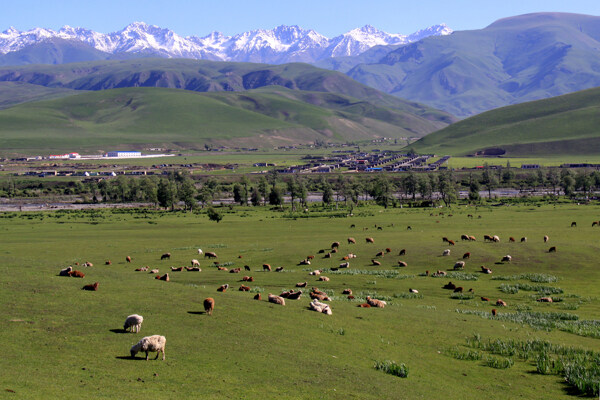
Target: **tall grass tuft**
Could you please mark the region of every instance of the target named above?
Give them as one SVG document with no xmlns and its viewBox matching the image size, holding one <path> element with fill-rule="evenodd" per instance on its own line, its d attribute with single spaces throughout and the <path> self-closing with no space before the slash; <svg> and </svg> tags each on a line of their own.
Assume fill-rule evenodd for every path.
<svg viewBox="0 0 600 400">
<path fill-rule="evenodd" d="M 409 373 L 409 369 L 404 363 L 398 364 L 394 361 L 387 360 L 385 361 L 376 361 L 374 367 L 376 370 L 380 370 L 386 373 L 403 378 L 407 378 Z"/>
</svg>

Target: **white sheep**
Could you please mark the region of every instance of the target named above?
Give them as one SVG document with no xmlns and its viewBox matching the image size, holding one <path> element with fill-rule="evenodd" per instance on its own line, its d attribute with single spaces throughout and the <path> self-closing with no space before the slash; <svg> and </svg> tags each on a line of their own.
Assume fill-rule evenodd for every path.
<svg viewBox="0 0 600 400">
<path fill-rule="evenodd" d="M 464 269 L 465 265 L 465 262 L 463 261 L 457 261 L 454 265 L 453 269 L 455 270 L 459 270 Z"/>
<path fill-rule="evenodd" d="M 449 249 L 445 249 L 447 250 L 444 250 L 442 255 L 445 256 L 449 256 L 451 252 L 451 250 Z"/>
<path fill-rule="evenodd" d="M 324 313 L 328 315 L 332 315 L 331 307 L 327 304 L 319 302 L 318 299 L 313 299 L 310 304 L 310 309 L 321 313 Z"/>
<path fill-rule="evenodd" d="M 191 261 L 191 265 L 192 267 L 196 266 L 200 266 L 200 264 L 198 260 L 196 259 L 192 259 Z"/>
<path fill-rule="evenodd" d="M 201 255 L 203 254 L 202 248 L 201 250 L 199 247 L 198 252 L 198 254 Z"/>
<path fill-rule="evenodd" d="M 157 359 L 161 351 L 163 355 L 163 360 L 165 360 L 165 353 L 166 337 L 159 335 L 155 335 L 142 338 L 139 342 L 131 347 L 130 352 L 132 358 L 134 358 L 137 353 L 141 351 L 146 353 L 146 360 L 148 360 L 148 356 L 149 352 L 157 352 L 156 360 Z"/>
<path fill-rule="evenodd" d="M 141 329 L 141 326 L 143 322 L 143 317 L 139 315 L 135 314 L 128 316 L 125 321 L 123 328 L 126 332 L 129 328 L 132 333 L 134 332 L 139 333 Z"/>
<path fill-rule="evenodd" d="M 339 263 L 339 268 L 349 268 L 349 262 L 345 262 L 340 264 Z"/>
</svg>

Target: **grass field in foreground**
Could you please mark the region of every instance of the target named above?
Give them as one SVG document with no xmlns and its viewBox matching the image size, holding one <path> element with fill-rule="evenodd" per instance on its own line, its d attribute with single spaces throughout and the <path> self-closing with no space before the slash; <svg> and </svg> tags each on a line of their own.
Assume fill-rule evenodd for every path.
<svg viewBox="0 0 600 400">
<path fill-rule="evenodd" d="M 535 311 L 574 314 L 581 320 L 598 320 L 600 312 L 597 259 L 600 228 L 590 226 L 600 215 L 600 206 L 563 206 L 441 209 L 384 209 L 376 207 L 355 208 L 353 217 L 332 218 L 332 214 L 311 210 L 305 218 L 289 219 L 274 211 L 242 209 L 224 215 L 222 223 L 213 223 L 204 215 L 143 211 L 100 211 L 0 214 L 0 294 L 3 353 L 0 363 L 0 391 L 11 390 L 20 398 L 69 399 L 92 398 L 212 398 L 503 399 L 570 399 L 575 392 L 561 376 L 536 374 L 535 362 L 515 359 L 512 368 L 498 369 L 485 366 L 483 361 L 459 361 L 448 354 L 456 345 L 465 350 L 465 338 L 479 333 L 483 339 L 545 339 L 553 343 L 598 351 L 598 339 L 555 329 L 544 330 L 502 319 L 515 313 Z M 256 281 L 248 285 L 263 294 L 276 293 L 305 281 L 332 294 L 332 317 L 307 310 L 308 295 L 283 307 L 251 299 L 256 294 L 237 291 L 242 275 L 252 275 Z M 129 348 L 144 335 L 161 334 L 167 337 L 166 361 L 129 360 Z M 252 271 L 235 274 L 216 270 L 211 261 L 200 259 L 202 272 L 170 272 L 168 267 L 187 265 L 198 256 L 197 248 L 218 253 L 218 260 L 231 268 L 249 265 Z M 546 304 L 535 302 L 536 292 L 522 289 L 513 294 L 500 291 L 501 284 L 542 286 L 563 290 L 560 303 Z M 426 271 L 447 270 L 467 251 L 472 253 L 461 276 L 439 278 L 419 275 Z M 409 375 L 404 379 L 374 369 L 375 362 L 387 360 L 408 365 Z M 137 313 L 145 316 L 141 334 L 119 333 L 126 315 Z M 87 274 L 84 279 L 57 277 L 61 267 L 91 261 L 94 267 L 75 267 Z M 449 281 L 474 291 L 473 299 L 452 299 L 450 291 L 441 288 Z M 362 309 L 355 306 L 368 294 L 389 301 L 385 309 Z M 171 282 L 156 281 L 153 276 L 133 269 L 147 265 L 169 273 Z M 349 251 L 358 255 L 343 274 L 330 271 Z M 559 279 L 555 282 L 534 284 L 520 275 L 536 273 Z M 333 241 L 341 241 L 340 252 L 325 260 L 317 251 L 328 248 Z M 211 296 L 217 303 L 212 317 L 203 314 L 202 299 Z M 455 311 L 488 312 L 497 307 L 501 316 L 492 319 Z M 370 266 L 375 254 L 388 246 L 392 251 L 381 258 L 381 267 Z M 307 271 L 322 268 L 331 281 L 319 282 Z M 506 310 L 480 300 L 480 296 L 507 301 Z M 262 263 L 285 267 L 283 272 L 262 272 Z M 483 234 L 499 235 L 501 243 L 484 243 Z M 98 281 L 98 292 L 81 291 L 82 285 Z M 307 255 L 317 256 L 311 266 L 296 265 Z M 352 288 L 357 301 L 348 300 L 341 293 L 344 288 Z M 477 236 L 477 242 L 460 242 L 461 233 Z M 492 276 L 478 273 L 481 264 L 493 269 Z M 215 288 L 228 282 L 230 290 L 219 294 Z M 443 236 L 456 240 L 454 248 L 441 241 Z M 512 255 L 512 263 L 498 264 L 505 254 Z M 419 296 L 408 297 L 408 288 L 419 289 Z M 164 252 L 172 253 L 171 260 L 159 261 Z M 357 245 L 346 244 L 349 236 L 357 238 Z M 451 257 L 440 256 L 445 248 L 451 248 Z M 405 268 L 396 267 L 398 259 L 409 263 Z M 516 278 L 508 281 L 493 280 L 499 276 Z M 364 242 L 367 236 L 375 238 L 375 245 Z M 517 243 L 508 243 L 508 236 L 517 237 Z M 521 236 L 529 237 L 527 243 L 518 243 Z M 406 249 L 406 256 L 398 257 L 399 249 Z M 131 265 L 124 261 L 127 254 L 133 258 Z M 542 236 L 549 235 L 550 243 L 543 243 Z M 548 254 L 551 244 L 559 250 Z"/>
</svg>

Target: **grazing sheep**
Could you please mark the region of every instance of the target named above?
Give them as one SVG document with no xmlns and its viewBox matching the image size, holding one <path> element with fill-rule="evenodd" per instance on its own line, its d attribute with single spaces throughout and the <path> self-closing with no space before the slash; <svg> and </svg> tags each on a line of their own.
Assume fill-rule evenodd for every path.
<svg viewBox="0 0 600 400">
<path fill-rule="evenodd" d="M 456 243 L 452 240 L 448 240 L 448 244 L 454 246 L 455 244 Z"/>
<path fill-rule="evenodd" d="M 449 240 L 447 237 L 443 237 L 442 240 L 442 241 L 447 243 Z"/>
<path fill-rule="evenodd" d="M 481 300 L 484 301 L 490 301 L 490 299 L 486 297 L 481 297 Z"/>
<path fill-rule="evenodd" d="M 308 274 L 311 275 L 317 276 L 320 275 L 322 271 L 320 270 L 315 270 L 311 272 Z"/>
<path fill-rule="evenodd" d="M 504 301 L 500 299 L 499 298 L 496 302 L 496 306 L 505 306 L 503 307 L 507 306 L 507 303 Z"/>
<path fill-rule="evenodd" d="M 548 251 L 549 253 L 554 252 L 556 252 L 557 251 L 556 246 L 551 246 L 553 247 L 550 247 Z"/>
<path fill-rule="evenodd" d="M 221 285 L 217 290 L 219 292 L 226 292 L 229 287 L 229 285 L 227 284 L 223 284 L 225 285 Z"/>
<path fill-rule="evenodd" d="M 330 278 L 325 276 L 320 276 L 318 280 L 319 281 L 330 281 Z"/>
<path fill-rule="evenodd" d="M 277 267 L 275 270 L 275 272 L 282 272 L 284 269 L 284 267 Z"/>
<path fill-rule="evenodd" d="M 407 267 L 407 263 L 404 261 L 398 261 L 398 266 L 401 267 Z"/>
<path fill-rule="evenodd" d="M 464 240 L 468 241 L 470 240 L 468 235 L 464 234 L 462 234 L 461 237 L 461 241 L 466 241 Z"/>
<path fill-rule="evenodd" d="M 515 242 L 515 238 L 513 237 L 509 237 L 509 242 Z"/>
<path fill-rule="evenodd" d="M 244 266 L 245 271 L 250 271 L 251 270 L 249 266 L 247 265 Z"/>
<path fill-rule="evenodd" d="M 305 258 L 308 260 L 312 260 L 316 257 L 313 255 L 309 255 Z"/>
<path fill-rule="evenodd" d="M 413 293 L 417 294 L 419 293 L 418 290 L 410 288 L 409 289 L 409 293 Z"/>
<path fill-rule="evenodd" d="M 217 254 L 213 252 L 206 252 L 204 255 L 205 258 L 217 258 Z"/>
<path fill-rule="evenodd" d="M 553 299 L 550 297 L 542 297 L 536 300 L 539 302 L 542 302 L 553 303 Z"/>
<path fill-rule="evenodd" d="M 183 267 L 171 267 L 171 271 L 174 272 L 183 271 Z"/>
<path fill-rule="evenodd" d="M 242 284 L 239 289 L 239 291 L 250 291 L 251 288 Z"/>
<path fill-rule="evenodd" d="M 352 290 L 348 288 L 346 290 L 345 288 L 342 292 L 342 294 L 350 295 L 352 294 Z"/>
<path fill-rule="evenodd" d="M 444 285 L 443 288 L 443 289 L 447 289 L 452 290 L 456 289 L 456 285 L 454 284 L 450 281 L 449 280 L 448 284 Z"/>
<path fill-rule="evenodd" d="M 105 265 L 112 265 L 112 264 L 111 260 L 107 260 L 105 263 Z"/>
<path fill-rule="evenodd" d="M 138 343 L 131 347 L 130 352 L 132 358 L 134 358 L 137 353 L 141 351 L 146 353 L 146 360 L 148 360 L 148 356 L 149 352 L 157 352 L 156 360 L 157 359 L 161 351 L 163 355 L 163 362 L 165 359 L 165 353 L 166 337 L 159 335 L 152 335 L 154 336 L 143 337 Z"/>
<path fill-rule="evenodd" d="M 219 266 L 216 268 L 220 271 L 228 271 L 228 268 L 226 267 Z"/>
<path fill-rule="evenodd" d="M 592 226 L 592 227 L 596 226 L 600 226 L 600 221 L 593 221 Z"/>
<path fill-rule="evenodd" d="M 497 314 L 497 310 L 496 309 L 492 309 L 491 312 L 493 316 L 496 316 Z"/>
<path fill-rule="evenodd" d="M 391 252 L 391 248 L 386 248 L 385 251 L 386 253 L 390 253 Z"/>
<path fill-rule="evenodd" d="M 317 299 L 321 301 L 330 301 L 330 299 L 325 293 L 321 292 L 316 292 L 312 291 L 308 294 L 311 298 L 312 299 Z"/>
<path fill-rule="evenodd" d="M 432 276 L 436 277 L 445 276 L 448 274 L 445 271 L 439 270 L 432 274 Z"/>
<path fill-rule="evenodd" d="M 254 278 L 250 276 L 245 276 L 241 279 L 244 281 L 249 282 L 253 282 L 254 280 Z"/>
<path fill-rule="evenodd" d="M 338 248 L 333 248 L 331 251 L 331 253 L 337 253 L 338 252 Z"/>
<path fill-rule="evenodd" d="M 377 260 L 373 260 L 375 259 L 371 260 L 372 264 L 375 266 L 380 266 L 381 264 L 382 263 Z"/>
<path fill-rule="evenodd" d="M 298 283 L 297 282 L 296 287 L 305 287 L 307 286 L 307 282 L 302 282 L 304 283 Z"/>
<path fill-rule="evenodd" d="M 469 240 L 472 241 L 476 241 L 476 237 L 474 236 L 469 236 Z"/>
<path fill-rule="evenodd" d="M 291 300 L 297 300 L 301 297 L 303 292 L 301 290 L 294 292 L 293 290 L 289 292 L 288 293 L 287 298 Z"/>
<path fill-rule="evenodd" d="M 402 251 L 401 249 L 398 255 L 401 256 L 406 254 L 406 249 L 402 249 Z"/>
<path fill-rule="evenodd" d="M 203 254 L 202 248 L 201 250 L 199 247 L 198 252 L 198 254 L 201 255 Z"/>
<path fill-rule="evenodd" d="M 260 300 L 258 301 L 262 300 L 262 298 L 261 293 L 257 293 L 254 297 L 255 300 Z"/>
<path fill-rule="evenodd" d="M 73 270 L 74 269 L 70 266 L 67 267 L 61 270 L 60 271 L 58 275 L 59 276 L 70 276 L 70 274 Z"/>
<path fill-rule="evenodd" d="M 145 266 L 147 267 L 141 267 L 134 270 L 140 272 L 143 272 L 148 271 L 149 267 Z"/>
<path fill-rule="evenodd" d="M 333 242 L 331 245 L 331 249 L 334 249 L 339 248 L 340 244 L 340 242 Z"/>
<path fill-rule="evenodd" d="M 442 256 L 449 256 L 451 254 L 451 250 L 449 249 L 445 249 L 442 254 Z"/>
<path fill-rule="evenodd" d="M 356 240 L 354 238 L 350 237 L 347 240 L 348 244 L 356 244 Z"/>
<path fill-rule="evenodd" d="M 86 267 L 93 267 L 93 263 L 89 262 L 85 262 L 83 265 Z"/>
<path fill-rule="evenodd" d="M 285 301 L 283 297 L 275 295 L 269 293 L 268 296 L 268 301 L 272 303 L 277 304 L 284 306 L 285 306 Z"/>
<path fill-rule="evenodd" d="M 310 304 L 309 307 L 310 310 L 316 311 L 320 313 L 323 313 L 327 315 L 332 315 L 331 307 L 327 304 L 319 302 L 317 299 L 313 299 Z"/>
<path fill-rule="evenodd" d="M 200 266 L 200 264 L 198 260 L 196 259 L 192 259 L 191 261 L 191 265 L 192 267 L 196 266 Z"/>
<path fill-rule="evenodd" d="M 494 242 L 500 242 L 500 240 L 499 236 L 496 235 L 495 234 L 492 238 Z"/>
<path fill-rule="evenodd" d="M 357 307 L 362 308 L 371 308 L 371 304 L 370 306 L 368 303 L 365 303 L 357 305 Z"/>
<path fill-rule="evenodd" d="M 309 265 L 311 264 L 310 260 L 304 259 L 305 260 L 301 260 L 298 264 L 299 265 Z"/>
<path fill-rule="evenodd" d="M 127 256 L 126 258 L 126 262 L 129 263 L 131 263 L 132 259 L 130 256 Z"/>
<path fill-rule="evenodd" d="M 170 278 L 168 273 L 166 273 L 162 276 L 158 276 L 158 274 L 155 278 L 155 279 L 162 280 L 168 282 L 170 281 Z"/>
<path fill-rule="evenodd" d="M 327 253 L 323 258 L 332 258 L 332 254 L 331 253 Z"/>
<path fill-rule="evenodd" d="M 241 268 L 231 268 L 233 269 L 229 270 L 229 273 L 239 273 L 241 272 Z"/>
<path fill-rule="evenodd" d="M 199 267 L 185 267 L 186 271 L 195 272 L 201 272 L 201 268 Z"/>
<path fill-rule="evenodd" d="M 368 243 L 374 243 L 374 239 L 370 237 L 366 237 L 368 238 L 365 238 L 367 244 Z"/>
<path fill-rule="evenodd" d="M 384 308 L 387 304 L 385 301 L 371 298 L 372 297 L 368 296 L 366 298 L 367 305 L 368 304 L 373 307 L 382 308 Z"/>
<path fill-rule="evenodd" d="M 171 255 L 171 253 L 166 253 L 161 255 L 161 260 L 168 259 L 170 259 Z"/>
<path fill-rule="evenodd" d="M 384 257 L 384 254 L 386 254 L 382 251 L 378 252 L 375 256 L 376 257 Z"/>
<path fill-rule="evenodd" d="M 522 237 L 520 240 L 521 243 L 527 242 L 527 237 Z"/>
<path fill-rule="evenodd" d="M 83 286 L 82 290 L 95 291 L 97 291 L 99 283 L 97 282 L 93 283 L 95 284 L 91 284 L 85 285 Z"/>
<path fill-rule="evenodd" d="M 479 267 L 481 268 L 481 272 L 487 274 L 492 274 L 492 270 L 484 266 Z"/>
<path fill-rule="evenodd" d="M 484 241 L 493 241 L 493 237 L 489 235 L 484 235 Z"/>
<path fill-rule="evenodd" d="M 347 262 L 339 264 L 339 268 L 349 268 L 349 262 Z"/>
<path fill-rule="evenodd" d="M 206 298 L 203 303 L 205 311 L 206 314 L 210 316 L 211 316 L 214 309 L 214 305 L 215 303 L 214 299 L 209 297 L 210 298 Z"/>
<path fill-rule="evenodd" d="M 159 273 L 159 269 L 153 269 L 149 271 L 149 274 L 157 274 Z"/>
<path fill-rule="evenodd" d="M 571 225 L 571 227 L 576 227 L 577 226 L 576 222 L 572 222 Z"/>
<path fill-rule="evenodd" d="M 80 278 L 84 278 L 84 276 L 85 276 L 83 272 L 77 270 L 73 270 L 67 273 L 71 277 Z"/>
<path fill-rule="evenodd" d="M 511 262 L 512 258 L 510 255 L 505 255 L 507 256 L 502 257 L 501 262 Z"/>
<path fill-rule="evenodd" d="M 263 267 L 263 271 L 266 271 L 271 272 L 271 270 L 272 270 L 270 265 L 268 264 L 263 264 L 262 267 Z"/>
<path fill-rule="evenodd" d="M 141 326 L 143 322 L 143 317 L 139 315 L 135 314 L 127 316 L 127 317 L 124 323 L 123 329 L 126 331 L 130 330 L 133 333 L 139 333 L 141 329 Z"/>
<path fill-rule="evenodd" d="M 456 270 L 460 270 L 464 269 L 465 265 L 465 262 L 463 261 L 457 261 L 454 265 L 453 269 Z"/>
<path fill-rule="evenodd" d="M 465 252 L 462 258 L 464 259 L 462 260 L 466 259 L 470 259 L 471 254 L 470 252 L 466 252 L 466 254 Z"/>
<path fill-rule="evenodd" d="M 462 293 L 464 289 L 462 288 L 464 287 L 459 287 L 461 286 L 457 287 L 456 287 L 453 292 L 456 293 Z"/>
<path fill-rule="evenodd" d="M 544 243 L 547 243 L 549 240 L 549 238 L 546 234 L 543 239 L 544 239 Z"/>
</svg>

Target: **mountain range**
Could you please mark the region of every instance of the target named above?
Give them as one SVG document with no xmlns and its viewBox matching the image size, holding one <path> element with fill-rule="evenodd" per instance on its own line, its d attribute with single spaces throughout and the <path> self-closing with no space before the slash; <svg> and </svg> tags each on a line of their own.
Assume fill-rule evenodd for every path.
<svg viewBox="0 0 600 400">
<path fill-rule="evenodd" d="M 411 43 L 432 35 L 449 35 L 453 31 L 444 24 L 432 26 L 409 35 L 391 34 L 366 25 L 330 39 L 311 29 L 282 25 L 270 30 L 259 29 L 230 36 L 215 31 L 204 37 L 193 36 L 183 37 L 171 30 L 136 21 L 117 32 L 106 34 L 95 32 L 89 29 L 66 26 L 57 31 L 41 28 L 36 28 L 26 31 L 19 31 L 12 27 L 1 33 L 0 38 L 0 64 L 7 65 L 27 64 L 32 51 L 43 49 L 41 45 L 50 43 L 77 46 L 86 45 L 88 53 L 94 53 L 94 59 L 128 58 L 138 56 L 157 56 L 169 58 L 187 58 L 220 61 L 253 62 L 276 64 L 292 62 L 313 62 L 333 57 L 358 55 L 374 46 L 381 45 L 394 45 Z M 61 58 L 58 62 L 73 62 Z"/>
</svg>

